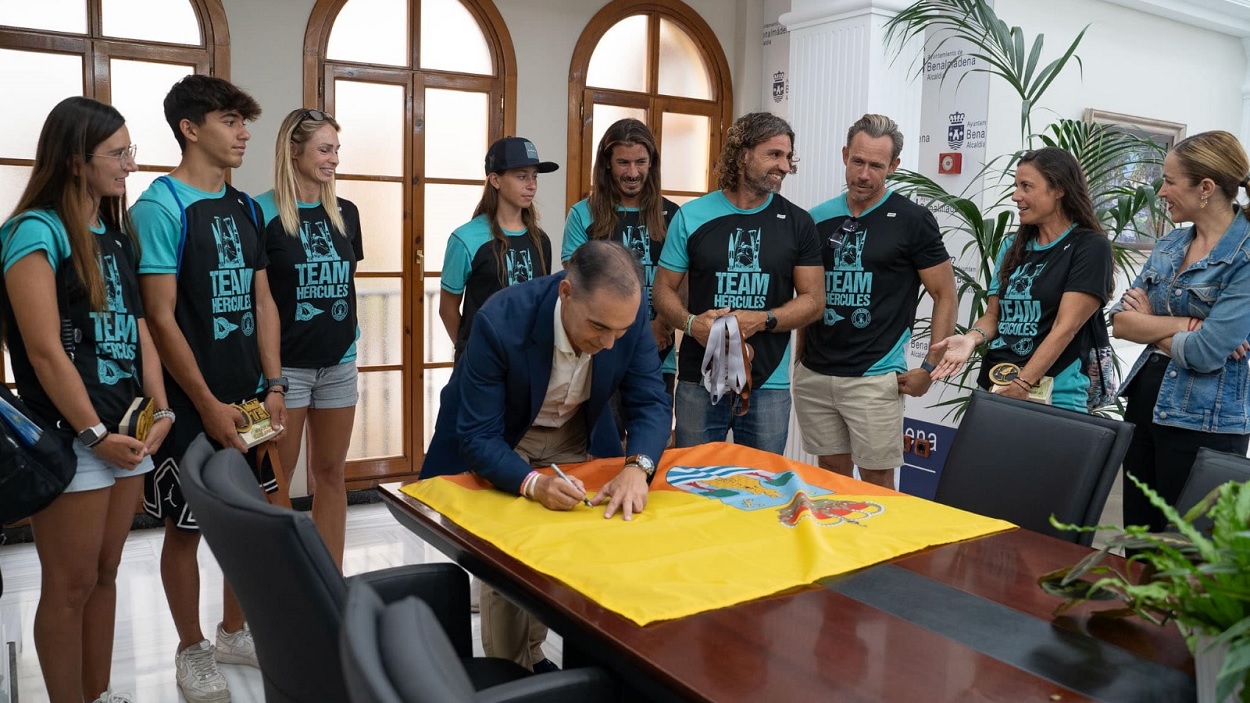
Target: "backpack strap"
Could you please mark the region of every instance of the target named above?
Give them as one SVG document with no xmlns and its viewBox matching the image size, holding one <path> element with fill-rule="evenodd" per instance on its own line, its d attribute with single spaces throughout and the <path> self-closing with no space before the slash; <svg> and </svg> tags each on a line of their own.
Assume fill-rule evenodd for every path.
<svg viewBox="0 0 1250 703">
<path fill-rule="evenodd" d="M 180 234 L 177 249 L 176 268 L 175 277 L 180 273 L 184 250 L 188 232 L 188 223 L 186 213 L 186 208 L 178 194 L 171 178 L 167 175 L 163 175 L 154 180 L 162 183 L 167 187 L 179 210 L 180 218 Z"/>
</svg>

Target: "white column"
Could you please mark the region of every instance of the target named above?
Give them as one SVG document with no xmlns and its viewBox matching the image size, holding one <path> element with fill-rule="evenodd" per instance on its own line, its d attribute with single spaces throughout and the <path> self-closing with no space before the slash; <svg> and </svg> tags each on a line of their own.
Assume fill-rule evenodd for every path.
<svg viewBox="0 0 1250 703">
<path fill-rule="evenodd" d="M 1238 136 L 1243 146 L 1250 145 L 1250 36 L 1241 36 L 1241 42 L 1247 61 L 1243 77 L 1242 90 L 1242 111 L 1240 129 Z"/>
<path fill-rule="evenodd" d="M 906 142 L 901 157 L 903 168 L 915 169 L 917 162 L 916 140 L 920 127 L 922 81 L 914 78 L 923 43 L 914 42 L 897 52 L 886 46 L 884 27 L 888 20 L 911 3 L 905 0 L 792 0 L 791 11 L 780 18 L 790 32 L 790 122 L 796 134 L 796 152 L 801 160 L 797 174 L 786 179 L 784 195 L 800 206 L 810 208 L 846 190 L 841 152 L 849 126 L 867 112 L 889 115 L 899 124 Z M 813 464 L 817 459 L 803 451 L 798 423 L 792 413 L 786 457 Z"/>
<path fill-rule="evenodd" d="M 914 78 L 922 43 L 913 41 L 900 52 L 885 44 L 885 23 L 910 3 L 905 0 L 793 0 L 792 10 L 780 18 L 790 31 L 790 64 L 791 86 L 790 121 L 796 133 L 796 150 L 801 159 L 798 174 L 786 180 L 785 195 L 800 206 L 811 207 L 844 191 L 844 169 L 840 159 L 848 127 L 867 112 L 889 115 L 901 126 L 905 139 L 901 166 L 914 169 L 917 162 L 916 137 L 920 128 L 921 81 Z"/>
</svg>

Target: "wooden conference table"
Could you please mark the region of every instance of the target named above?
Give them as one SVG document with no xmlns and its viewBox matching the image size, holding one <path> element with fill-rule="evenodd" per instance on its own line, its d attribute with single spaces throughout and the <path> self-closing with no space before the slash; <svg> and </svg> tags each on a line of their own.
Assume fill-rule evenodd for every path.
<svg viewBox="0 0 1250 703">
<path fill-rule="evenodd" d="M 1086 605 L 1057 620 L 1050 616 L 1059 599 L 1044 594 L 1036 585 L 1037 576 L 1074 563 L 1090 550 L 1021 529 L 934 548 L 768 598 L 641 627 L 590 600 L 568 586 L 517 561 L 400 490 L 399 483 L 379 487 L 385 502 L 399 521 L 429 543 L 536 615 L 564 637 L 566 664 L 582 653 L 621 675 L 647 697 L 658 700 L 755 701 L 1193 701 L 1192 660 L 1178 631 L 1132 619 L 1090 618 L 1089 613 L 1108 604 Z"/>
</svg>

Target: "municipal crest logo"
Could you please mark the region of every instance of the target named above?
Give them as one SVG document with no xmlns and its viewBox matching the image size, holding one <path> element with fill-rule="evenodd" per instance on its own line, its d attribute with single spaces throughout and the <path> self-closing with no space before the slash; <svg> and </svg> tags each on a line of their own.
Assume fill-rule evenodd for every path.
<svg viewBox="0 0 1250 703">
<path fill-rule="evenodd" d="M 833 526 L 841 524 L 854 524 L 858 521 L 882 513 L 882 505 L 856 500 L 845 500 L 834 497 L 834 493 L 828 489 L 806 483 L 799 475 L 792 471 L 777 473 L 741 466 L 703 466 L 699 467 L 672 467 L 666 476 L 667 483 L 680 490 L 719 501 L 737 509 L 751 511 L 770 509 L 776 511 L 778 523 L 794 528 L 807 517 L 821 526 Z"/>
<path fill-rule="evenodd" d="M 1030 355 L 1034 348 L 1033 337 L 1022 337 L 1013 344 L 1011 346 L 1012 351 L 1019 356 L 1024 357 Z"/>
<path fill-rule="evenodd" d="M 864 308 L 858 308 L 853 312 L 851 317 L 852 323 L 856 328 L 861 329 L 865 328 L 871 323 L 872 317 L 868 309 Z"/>
<path fill-rule="evenodd" d="M 252 336 L 255 330 L 255 322 L 253 312 L 245 312 L 241 319 L 241 328 L 244 335 L 249 337 Z"/>
<path fill-rule="evenodd" d="M 728 245 L 728 262 L 727 271 L 732 272 L 761 272 L 760 259 L 761 232 L 760 228 L 745 230 L 736 227 L 734 231 L 730 233 Z"/>
<path fill-rule="evenodd" d="M 953 150 L 959 150 L 963 145 L 965 138 L 965 113 L 957 111 L 948 115 L 949 122 L 947 138 L 949 147 Z"/>
<path fill-rule="evenodd" d="M 780 103 L 786 94 L 786 76 L 784 71 L 779 71 L 773 74 L 772 81 L 772 98 L 775 103 Z"/>
<path fill-rule="evenodd" d="M 349 307 L 346 300 L 341 299 L 334 302 L 331 309 L 332 318 L 336 321 L 342 321 L 348 315 Z"/>
</svg>

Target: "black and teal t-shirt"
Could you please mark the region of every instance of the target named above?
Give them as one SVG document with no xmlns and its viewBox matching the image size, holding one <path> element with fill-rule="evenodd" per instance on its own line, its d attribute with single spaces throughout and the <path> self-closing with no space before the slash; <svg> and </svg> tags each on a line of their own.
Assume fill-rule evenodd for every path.
<svg viewBox="0 0 1250 703">
<path fill-rule="evenodd" d="M 1051 330 L 1057 318 L 1061 300 L 1065 292 L 1079 292 L 1093 295 L 1104 305 L 1110 297 L 1114 262 L 1109 239 L 1095 232 L 1084 230 L 1070 230 L 1047 245 L 1029 244 L 1024 260 L 1010 273 L 1005 291 L 1001 291 L 997 272 L 990 283 L 989 294 L 999 296 L 999 318 L 996 338 L 992 340 L 982 362 L 978 383 L 983 388 L 989 388 L 988 372 L 999 363 L 1011 363 L 1022 368 Z M 1087 406 L 1089 382 L 1086 366 L 1090 351 L 1096 343 L 1088 323 L 1080 328 L 1072 340 L 1045 374 L 1054 378 L 1052 405 L 1084 411 Z M 995 272 L 1001 271 L 1003 258 L 1014 240 L 1014 236 L 1005 241 L 995 264 Z M 1095 314 L 1097 323 L 1101 323 L 1102 315 Z"/>
<path fill-rule="evenodd" d="M 649 316 L 653 321 L 657 317 L 652 298 L 652 288 L 664 243 L 663 239 L 656 238 L 642 221 L 639 209 L 618 206 L 616 212 L 616 226 L 612 239 L 636 254 L 643 271 L 644 277 L 643 294 L 648 306 Z M 562 262 L 568 262 L 576 249 L 588 240 L 593 219 L 588 199 L 582 199 L 569 210 L 562 242 Z M 661 351 L 663 373 L 675 373 L 675 349 L 671 346 Z M 677 205 L 668 199 L 662 199 L 663 215 L 667 231 L 678 209 Z"/>
<path fill-rule="evenodd" d="M 504 229 L 508 248 L 503 253 L 504 270 L 500 270 L 498 253 L 500 245 L 493 240 L 487 215 L 482 214 L 454 230 L 447 244 L 441 278 L 441 287 L 450 293 L 463 296 L 458 338 L 455 343 L 457 356 L 462 352 L 467 341 L 474 315 L 492 294 L 508 286 L 550 274 L 551 250 L 550 240 L 544 232 L 541 237 L 541 250 L 536 248 L 526 229 L 515 231 Z"/>
<path fill-rule="evenodd" d="M 55 212 L 39 210 L 22 213 L 0 227 L 4 273 L 25 256 L 43 252 L 55 273 L 59 309 L 62 313 L 61 343 L 79 373 L 97 415 L 110 431 L 114 431 L 133 399 L 142 394 L 142 357 L 139 344 L 138 321 L 144 317 L 136 273 L 137 259 L 130 240 L 122 233 L 101 225 L 93 228 L 99 252 L 97 259 L 105 289 L 105 305 L 102 311 L 94 311 L 72 261 L 68 233 Z M 63 418 L 37 378 L 12 310 L 5 293 L 5 328 L 18 392 L 36 413 L 49 421 Z"/>
<path fill-rule="evenodd" d="M 235 402 L 256 395 L 264 385 L 256 327 L 256 311 L 253 293 L 254 273 L 268 267 L 263 234 L 259 227 L 260 210 L 248 197 L 228 184 L 216 193 L 201 191 L 171 177 L 162 177 L 149 186 L 129 211 L 140 240 L 142 255 L 138 274 L 168 274 L 177 276 L 175 319 L 191 349 L 204 380 L 215 397 L 224 402 Z M 193 406 L 189 397 L 166 372 L 165 381 L 170 404 L 186 410 Z"/>
<path fill-rule="evenodd" d="M 919 271 L 950 260 L 934 217 L 928 210 L 887 189 L 885 197 L 850 223 L 859 225 L 855 232 L 846 234 L 836 249 L 827 244 L 831 236 L 852 220 L 845 193 L 818 206 L 811 211 L 820 238 L 825 275 L 825 307 L 822 319 L 806 327 L 803 364 L 815 372 L 832 376 L 855 377 L 907 371 L 906 352 L 913 327 L 921 281 Z"/>
<path fill-rule="evenodd" d="M 291 235 L 284 230 L 272 190 L 255 198 L 263 213 L 268 264 L 266 271 L 271 293 L 279 312 L 281 324 L 281 360 L 284 367 L 319 369 L 355 360 L 358 331 L 355 277 L 357 262 L 363 259 L 363 245 L 358 208 L 348 200 L 338 198 L 338 209 L 347 232 L 336 232 L 322 202 L 310 203 L 298 202 L 299 230 Z"/>
<path fill-rule="evenodd" d="M 779 195 L 771 194 L 764 204 L 749 211 L 735 207 L 720 190 L 683 204 L 671 223 L 659 264 L 672 271 L 688 273 L 689 311 L 696 315 L 714 308 L 765 311 L 788 303 L 795 295 L 793 273 L 796 266 L 821 266 L 820 245 L 811 215 Z M 749 338 L 755 354 L 752 366 L 752 386 L 759 389 L 789 389 L 789 332 L 759 332 Z M 702 383 L 701 367 L 705 348 L 689 335 L 685 335 L 680 348 L 678 378 L 683 381 Z"/>
</svg>

